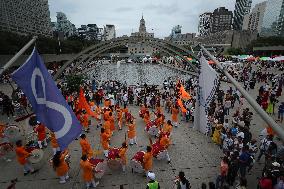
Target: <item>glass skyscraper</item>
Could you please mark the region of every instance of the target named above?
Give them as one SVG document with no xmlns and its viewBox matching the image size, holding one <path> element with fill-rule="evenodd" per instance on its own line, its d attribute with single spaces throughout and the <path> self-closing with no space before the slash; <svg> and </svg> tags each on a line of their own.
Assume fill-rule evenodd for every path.
<svg viewBox="0 0 284 189">
<path fill-rule="evenodd" d="M 261 29 L 261 36 L 280 36 L 284 37 L 284 0 L 268 0 L 267 3 L 266 9 L 264 14 L 263 23 Z"/>
</svg>

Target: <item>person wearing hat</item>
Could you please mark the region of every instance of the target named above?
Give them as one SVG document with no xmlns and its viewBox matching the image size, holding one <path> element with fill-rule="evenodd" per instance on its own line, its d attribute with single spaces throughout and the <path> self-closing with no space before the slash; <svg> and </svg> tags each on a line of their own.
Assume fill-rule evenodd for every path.
<svg viewBox="0 0 284 189">
<path fill-rule="evenodd" d="M 155 174 L 152 172 L 148 172 L 147 176 L 150 180 L 147 185 L 146 189 L 160 189 L 160 188 L 159 181 L 158 183 L 155 179 Z"/>
<path fill-rule="evenodd" d="M 80 141 L 80 145 L 82 150 L 82 156 L 85 155 L 87 155 L 87 157 L 92 157 L 93 155 L 92 149 L 90 144 L 88 140 L 87 139 L 85 134 L 81 134 L 80 139 L 81 137 Z"/>
</svg>

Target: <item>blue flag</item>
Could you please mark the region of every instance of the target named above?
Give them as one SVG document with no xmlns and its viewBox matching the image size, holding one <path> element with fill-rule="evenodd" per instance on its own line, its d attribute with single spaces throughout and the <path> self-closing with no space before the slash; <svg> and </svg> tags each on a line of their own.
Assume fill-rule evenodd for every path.
<svg viewBox="0 0 284 189">
<path fill-rule="evenodd" d="M 13 79 L 23 91 L 27 97 L 32 106 L 37 118 L 37 120 L 44 124 L 47 128 L 54 132 L 60 148 L 61 150 L 65 150 L 68 146 L 74 139 L 78 137 L 81 132 L 81 126 L 78 120 L 70 107 L 65 100 L 53 79 L 46 68 L 42 59 L 35 48 L 34 48 L 33 52 L 24 64 L 15 71 L 12 75 Z"/>
</svg>

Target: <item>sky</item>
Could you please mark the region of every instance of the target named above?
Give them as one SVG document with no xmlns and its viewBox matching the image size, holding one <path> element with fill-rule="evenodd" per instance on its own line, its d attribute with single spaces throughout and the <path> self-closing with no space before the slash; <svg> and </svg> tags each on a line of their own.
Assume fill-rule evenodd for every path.
<svg viewBox="0 0 284 189">
<path fill-rule="evenodd" d="M 56 12 L 64 12 L 69 20 L 78 27 L 85 24 L 97 24 L 100 28 L 107 24 L 115 24 L 117 36 L 128 35 L 128 36 L 133 32 L 138 31 L 139 23 L 143 13 L 146 23 L 147 32 L 154 32 L 156 37 L 162 38 L 170 35 L 171 29 L 177 25 L 182 25 L 182 33 L 197 33 L 198 27 L 199 15 L 205 12 L 211 12 L 216 8 L 223 6 L 232 11 L 234 10 L 235 0 L 49 0 L 50 12 L 52 21 L 56 21 Z M 265 0 L 253 0 L 252 8 L 257 3 L 264 1 Z"/>
</svg>

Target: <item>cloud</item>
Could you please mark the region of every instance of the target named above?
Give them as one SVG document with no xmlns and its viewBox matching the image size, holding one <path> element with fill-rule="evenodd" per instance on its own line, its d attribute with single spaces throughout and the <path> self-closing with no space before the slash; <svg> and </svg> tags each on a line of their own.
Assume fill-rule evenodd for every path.
<svg viewBox="0 0 284 189">
<path fill-rule="evenodd" d="M 119 7 L 117 8 L 116 8 L 112 11 L 117 12 L 121 12 L 119 13 L 124 12 L 128 12 L 134 10 L 134 8 L 132 7 Z"/>
<path fill-rule="evenodd" d="M 170 34 L 172 27 L 178 24 L 182 26 L 182 33 L 197 32 L 198 28 L 199 15 L 205 12 L 212 11 L 218 7 L 223 6 L 233 11 L 236 0 L 102 0 L 82 0 L 78 1 L 74 0 L 49 0 L 50 9 L 52 21 L 56 21 L 56 12 L 62 11 L 66 14 L 68 19 L 78 27 L 82 24 L 96 23 L 100 28 L 107 24 L 114 24 L 116 27 L 118 36 L 129 35 L 133 31 L 137 31 L 139 26 L 139 21 L 143 12 L 148 32 L 154 31 L 156 37 L 164 37 Z M 260 2 L 265 0 L 253 0 L 253 5 Z"/>
<path fill-rule="evenodd" d="M 149 4 L 143 7 L 144 10 L 149 11 L 153 11 L 155 13 L 160 14 L 171 15 L 178 12 L 179 10 L 179 8 L 177 4 L 175 3 L 167 5 L 165 4 Z"/>
</svg>

